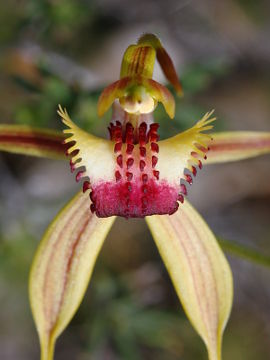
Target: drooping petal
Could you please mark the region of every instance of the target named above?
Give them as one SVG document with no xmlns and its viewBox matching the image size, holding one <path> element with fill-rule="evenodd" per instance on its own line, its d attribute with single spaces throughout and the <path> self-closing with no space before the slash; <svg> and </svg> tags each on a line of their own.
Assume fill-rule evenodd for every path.
<svg viewBox="0 0 270 360">
<path fill-rule="evenodd" d="M 170 118 L 174 118 L 175 114 L 175 101 L 173 96 L 169 90 L 164 86 L 152 79 L 144 79 L 143 78 L 142 83 L 145 87 L 148 93 L 157 101 L 162 103 L 166 111 Z"/>
<path fill-rule="evenodd" d="M 178 212 L 170 216 L 157 216 L 147 217 L 146 219 L 151 231 L 161 256 L 169 273 L 178 296 L 189 319 L 196 330 L 205 342 L 210 360 L 221 360 L 221 355 L 222 335 L 230 313 L 231 309 L 233 294 L 233 287 L 231 271 L 226 259 L 221 250 L 212 232 L 204 221 L 191 205 L 185 202 Z"/>
<path fill-rule="evenodd" d="M 157 59 L 166 77 L 169 81 L 174 87 L 176 91 L 179 96 L 183 95 L 183 93 L 182 86 L 179 80 L 175 69 L 172 61 L 169 55 L 165 49 L 162 45 L 160 40 L 153 34 L 143 34 L 138 41 L 138 44 L 145 45 L 151 45 L 156 51 Z"/>
<path fill-rule="evenodd" d="M 208 153 L 208 159 L 207 164 L 228 162 L 231 161 L 235 161 L 253 157 L 268 153 L 270 153 L 270 132 L 246 132 L 239 131 L 235 132 L 226 132 L 216 133 L 212 134 L 213 140 L 209 145 L 210 149 Z"/>
<path fill-rule="evenodd" d="M 99 219 L 89 211 L 89 200 L 87 195 L 80 193 L 72 199 L 53 221 L 46 232 L 38 248 L 31 268 L 29 289 L 31 306 L 40 340 L 42 360 L 53 360 L 54 347 L 56 339 L 69 323 L 75 312 L 80 304 L 87 287 L 96 259 L 105 238 L 115 218 Z"/>
<path fill-rule="evenodd" d="M 64 137 L 62 133 L 58 131 L 51 130 L 38 128 L 34 128 L 29 126 L 21 125 L 16 125 L 0 124 L 0 150 L 2 151 L 26 155 L 49 158 L 54 159 L 65 159 L 66 146 L 63 145 Z"/>
<path fill-rule="evenodd" d="M 124 96 L 126 93 L 127 88 L 131 83 L 133 81 L 131 77 L 125 77 L 111 84 L 104 89 L 99 98 L 97 107 L 98 109 L 98 116 L 101 117 L 105 114 L 112 105 L 115 100 L 120 98 Z"/>
</svg>

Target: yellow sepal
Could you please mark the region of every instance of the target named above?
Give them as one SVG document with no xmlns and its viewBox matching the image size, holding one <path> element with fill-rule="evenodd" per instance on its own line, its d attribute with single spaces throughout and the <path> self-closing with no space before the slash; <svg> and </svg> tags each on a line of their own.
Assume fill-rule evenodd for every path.
<svg viewBox="0 0 270 360">
<path fill-rule="evenodd" d="M 147 223 L 153 236 L 161 256 L 169 273 L 174 287 L 186 313 L 190 321 L 205 343 L 208 351 L 209 360 L 221 360 L 222 335 L 228 319 L 231 310 L 233 295 L 233 284 L 231 271 L 227 261 L 220 248 L 213 234 L 205 222 L 192 206 L 185 201 L 176 213 L 170 216 L 166 215 L 161 216 L 157 215 L 145 218 Z"/>
<path fill-rule="evenodd" d="M 89 207 L 90 203 L 88 194 L 79 193 L 72 199 L 56 217 L 49 227 L 40 243 L 33 262 L 30 274 L 29 290 L 31 307 L 39 336 L 41 349 L 41 360 L 52 360 L 53 358 L 55 341 L 68 324 L 79 306 L 81 302 L 89 282 L 95 262 L 104 240 L 115 219 L 114 217 L 104 219 L 100 219 L 90 212 Z"/>
</svg>

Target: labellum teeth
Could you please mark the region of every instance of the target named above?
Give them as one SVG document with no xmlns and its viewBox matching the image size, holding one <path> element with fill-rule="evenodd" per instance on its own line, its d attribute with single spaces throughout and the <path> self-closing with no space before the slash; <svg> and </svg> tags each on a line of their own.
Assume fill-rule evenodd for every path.
<svg viewBox="0 0 270 360">
<path fill-rule="evenodd" d="M 192 166 L 192 172 L 195 177 L 197 173 L 197 171 L 196 167 Z"/>
<path fill-rule="evenodd" d="M 186 196 L 187 194 L 187 190 L 185 185 L 184 184 L 180 184 L 180 191 L 182 194 Z"/>
<path fill-rule="evenodd" d="M 185 175 L 185 179 L 191 186 L 193 182 L 192 176 L 191 178 L 191 175 L 187 174 L 186 174 Z"/>
<path fill-rule="evenodd" d="M 91 189 L 91 186 L 89 181 L 85 181 L 83 184 L 83 192 L 84 194 L 87 190 Z"/>
<path fill-rule="evenodd" d="M 75 165 L 72 161 L 72 158 L 70 161 L 70 169 L 72 174 L 74 172 L 76 168 L 75 169 Z"/>
<path fill-rule="evenodd" d="M 143 174 L 142 177 L 142 181 L 143 183 L 147 183 L 148 179 L 148 175 L 147 174 Z"/>
<path fill-rule="evenodd" d="M 183 194 L 178 194 L 178 201 L 182 203 L 184 203 L 184 198 Z"/>
<path fill-rule="evenodd" d="M 76 176 L 76 182 L 79 182 L 80 180 L 83 176 L 85 172 L 86 171 L 79 171 Z"/>
</svg>

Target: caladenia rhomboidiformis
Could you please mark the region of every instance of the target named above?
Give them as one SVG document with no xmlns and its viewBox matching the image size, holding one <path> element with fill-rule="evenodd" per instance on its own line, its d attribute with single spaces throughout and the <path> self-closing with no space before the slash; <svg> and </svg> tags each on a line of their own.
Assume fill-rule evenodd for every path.
<svg viewBox="0 0 270 360">
<path fill-rule="evenodd" d="M 55 341 L 68 324 L 79 306 L 88 285 L 95 262 L 106 236 L 115 220 L 116 216 L 145 219 L 171 278 L 174 287 L 188 318 L 205 343 L 210 360 L 221 359 L 222 335 L 230 313 L 233 295 L 233 285 L 230 267 L 213 234 L 199 214 L 186 200 L 187 187 L 191 185 L 198 171 L 206 164 L 240 160 L 270 152 L 270 132 L 247 132 L 205 133 L 213 128 L 214 119 L 211 110 L 189 129 L 168 139 L 160 140 L 158 132 L 159 126 L 154 120 L 155 108 L 159 102 L 164 106 L 169 118 L 174 119 L 175 103 L 172 93 L 164 86 L 152 79 L 154 63 L 158 61 L 167 79 L 172 85 L 178 95 L 182 95 L 182 88 L 171 59 L 158 38 L 152 34 L 144 34 L 135 44 L 128 47 L 123 56 L 119 79 L 109 86 L 102 92 L 97 105 L 98 113 L 101 117 L 109 108 L 113 108 L 108 140 L 91 135 L 78 127 L 70 118 L 66 110 L 59 106 L 58 113 L 65 125 L 64 134 L 55 131 L 14 125 L 0 125 L 0 149 L 4 151 L 63 160 L 68 155 L 72 172 L 76 173 L 76 181 L 83 180 L 82 189 L 53 220 L 41 241 L 33 261 L 30 277 L 30 302 L 40 340 L 42 360 L 53 360 Z"/>
</svg>

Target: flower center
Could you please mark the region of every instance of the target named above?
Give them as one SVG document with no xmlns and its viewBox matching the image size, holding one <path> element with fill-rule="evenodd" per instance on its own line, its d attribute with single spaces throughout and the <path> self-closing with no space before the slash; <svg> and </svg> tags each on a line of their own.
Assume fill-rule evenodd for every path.
<svg viewBox="0 0 270 360">
<path fill-rule="evenodd" d="M 177 190 L 164 180 L 160 180 L 160 173 L 158 169 L 158 158 L 159 148 L 158 143 L 159 137 L 158 132 L 159 124 L 155 123 L 147 124 L 142 116 L 132 117 L 129 114 L 127 122 L 121 122 L 117 120 L 114 123 L 110 123 L 109 130 L 110 138 L 114 143 L 115 165 L 114 182 L 101 183 L 93 188 L 91 194 L 92 205 L 91 210 L 96 212 L 97 216 L 102 217 L 106 217 L 114 215 L 123 216 L 127 218 L 132 217 L 143 217 L 147 215 L 160 214 L 172 214 L 178 209 L 177 196 Z M 132 122 L 138 125 L 133 126 Z"/>
</svg>

